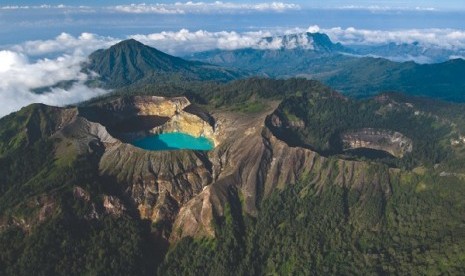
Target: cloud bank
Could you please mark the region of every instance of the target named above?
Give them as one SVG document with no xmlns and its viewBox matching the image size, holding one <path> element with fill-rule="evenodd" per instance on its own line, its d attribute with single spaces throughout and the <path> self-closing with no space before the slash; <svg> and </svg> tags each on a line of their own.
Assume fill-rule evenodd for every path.
<svg viewBox="0 0 465 276">
<path fill-rule="evenodd" d="M 0 6 L 0 10 L 20 10 L 43 9 L 49 9 L 87 12 L 91 11 L 95 12 L 100 11 L 109 11 L 125 13 L 144 14 L 191 14 L 232 13 L 257 12 L 282 12 L 302 9 L 300 5 L 296 4 L 279 2 L 268 2 L 248 4 L 244 3 L 224 2 L 220 1 L 210 2 L 197 2 L 189 1 L 187 2 L 165 3 L 158 3 L 148 4 L 144 3 L 138 4 L 130 4 L 111 6 L 90 7 L 88 6 L 72 6 L 60 4 L 61 5 L 16 5 Z"/>
<path fill-rule="evenodd" d="M 0 6 L 0 10 L 7 10 L 34 9 L 61 9 L 66 8 L 71 6 L 66 6 L 62 4 L 58 5 L 49 5 L 43 4 L 41 5 L 30 5 L 32 6 L 26 5 L 21 5 L 23 6 L 18 5 L 14 5 Z"/>
<path fill-rule="evenodd" d="M 58 54 L 71 54 L 71 55 L 84 57 L 99 48 L 106 48 L 120 41 L 121 40 L 110 37 L 99 36 L 91 33 L 82 33 L 80 36 L 76 37 L 66 33 L 62 33 L 53 39 L 28 41 L 21 44 L 12 46 L 11 50 L 30 56 L 44 56 Z"/>
<path fill-rule="evenodd" d="M 465 30 L 445 29 L 418 29 L 396 30 L 387 31 L 381 30 L 377 30 L 357 29 L 352 27 L 344 29 L 337 26 L 336 28 L 326 29 L 319 30 L 329 35 L 335 41 L 348 45 L 373 45 L 391 43 L 412 43 L 417 42 L 425 46 L 436 46 L 448 49 L 461 49 L 465 48 Z"/>
<path fill-rule="evenodd" d="M 347 6 L 336 7 L 337 9 L 348 10 L 368 10 L 374 12 L 396 11 L 430 11 L 430 12 L 434 11 L 438 11 L 438 9 L 434 7 L 427 7 L 413 6 L 415 7 L 409 6 L 390 6 L 370 5 L 366 6 L 356 5 L 345 5 Z"/>
<path fill-rule="evenodd" d="M 98 45 L 105 45 L 108 41 L 102 38 L 98 40 L 96 36 L 84 34 L 77 38 L 71 36 L 66 34 L 62 34 L 53 40 L 27 42 L 21 45 L 17 45 L 8 50 L 0 50 L 0 117 L 4 116 L 10 113 L 18 110 L 22 107 L 32 103 L 42 103 L 61 106 L 82 101 L 108 92 L 106 90 L 88 87 L 84 84 L 88 77 L 87 75 L 81 72 L 81 63 L 85 61 L 88 53 L 93 49 L 82 47 L 80 42 L 84 43 L 91 37 L 100 42 Z M 73 80 L 74 84 L 69 89 L 53 88 L 48 92 L 40 94 L 33 93 L 31 90 L 44 87 L 52 86 L 60 82 Z M 31 61 L 31 55 L 46 53 L 53 53 L 59 55 L 55 58 L 41 58 Z M 31 45 L 37 45 L 36 49 Z M 71 54 L 64 53 L 71 52 Z"/>
<path fill-rule="evenodd" d="M 89 33 L 83 33 L 77 37 L 63 33 L 53 39 L 29 41 L 16 45 L 0 48 L 0 117 L 17 110 L 26 105 L 36 102 L 54 105 L 64 105 L 88 99 L 109 92 L 101 89 L 88 88 L 84 84 L 88 76 L 80 72 L 80 64 L 85 61 L 88 55 L 95 50 L 108 47 L 126 38 L 135 38 L 143 43 L 174 55 L 188 55 L 192 53 L 216 49 L 231 50 L 246 48 L 275 49 L 279 43 L 264 43 L 262 38 L 266 37 L 305 32 L 320 32 L 328 34 L 334 42 L 340 42 L 345 45 L 380 45 L 390 43 L 412 43 L 416 42 L 427 49 L 433 48 L 454 50 L 456 54 L 451 54 L 450 58 L 463 58 L 465 51 L 465 30 L 447 29 L 417 29 L 382 31 L 340 27 L 325 29 L 314 25 L 307 28 L 278 28 L 246 32 L 227 31 L 211 32 L 203 30 L 191 31 L 184 29 L 177 31 L 133 35 L 123 38 L 104 37 Z M 31 90 L 43 87 L 52 86 L 56 83 L 70 80 L 76 80 L 70 89 L 53 88 L 51 92 L 40 94 L 31 93 Z M 428 61 L 422 56 L 408 56 L 399 58 L 420 62 Z M 312 42 L 301 38 L 298 43 L 310 43 Z M 396 57 L 387 57 L 395 60 Z"/>
<path fill-rule="evenodd" d="M 391 43 L 395 43 L 400 44 L 405 43 L 410 44 L 415 42 L 424 47 L 434 47 L 452 50 L 465 49 L 465 30 L 445 29 L 419 29 L 397 30 L 386 31 L 382 30 L 372 30 L 351 28 L 342 28 L 338 27 L 326 29 L 315 26 L 311 26 L 307 28 L 300 28 L 284 29 L 280 28 L 263 30 L 251 32 L 241 32 L 230 31 L 210 32 L 202 30 L 196 31 L 191 31 L 184 29 L 176 31 L 134 35 L 130 37 L 169 53 L 179 55 L 215 49 L 230 50 L 245 48 L 276 49 L 275 45 L 260 44 L 263 37 L 306 32 L 319 32 L 327 34 L 334 42 L 339 42 L 345 45 L 379 45 Z"/>
<path fill-rule="evenodd" d="M 282 12 L 292 10 L 299 10 L 300 6 L 296 4 L 279 2 L 274 2 L 268 3 L 268 2 L 252 4 L 245 4 L 230 2 L 223 2 L 219 1 L 211 2 L 190 2 L 181 3 L 179 2 L 172 4 L 164 4 L 160 3 L 152 4 L 140 4 L 120 5 L 109 8 L 119 12 L 132 13 L 145 13 L 168 14 L 183 14 L 194 13 L 198 14 L 219 13 L 255 12 Z"/>
</svg>

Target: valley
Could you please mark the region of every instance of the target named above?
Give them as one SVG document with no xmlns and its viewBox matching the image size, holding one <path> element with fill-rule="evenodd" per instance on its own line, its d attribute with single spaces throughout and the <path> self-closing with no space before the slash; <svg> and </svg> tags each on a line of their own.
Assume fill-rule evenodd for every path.
<svg viewBox="0 0 465 276">
<path fill-rule="evenodd" d="M 263 38 L 269 43 L 277 46 L 273 48 L 255 47 L 233 50 L 215 50 L 191 54 L 185 58 L 197 60 L 227 67 L 238 68 L 255 75 L 276 78 L 284 78 L 299 77 L 318 80 L 347 96 L 361 98 L 373 96 L 381 92 L 393 91 L 406 93 L 410 95 L 425 96 L 455 102 L 464 102 L 463 92 L 465 85 L 462 76 L 465 71 L 465 61 L 459 58 L 455 59 L 444 58 L 436 63 L 421 64 L 410 60 L 416 51 L 427 55 L 418 45 L 384 46 L 386 53 L 378 55 L 382 51 L 383 47 L 350 48 L 339 43 L 333 43 L 325 33 L 308 33 L 292 34 L 279 37 Z M 414 52 L 409 59 L 394 61 L 388 57 L 404 53 L 401 48 L 412 48 Z"/>
</svg>

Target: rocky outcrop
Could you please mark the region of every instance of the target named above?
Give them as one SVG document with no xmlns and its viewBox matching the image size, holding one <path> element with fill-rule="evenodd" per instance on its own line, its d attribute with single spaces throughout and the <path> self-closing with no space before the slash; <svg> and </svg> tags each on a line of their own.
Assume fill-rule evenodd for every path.
<svg viewBox="0 0 465 276">
<path fill-rule="evenodd" d="M 188 202 L 180 209 L 173 226 L 174 231 L 169 239 L 174 242 L 186 236 L 197 237 L 211 237 L 215 236 L 215 231 L 213 225 L 216 216 L 223 216 L 223 205 L 228 202 L 225 190 L 223 185 L 209 185 L 204 187 L 203 191 Z"/>
<path fill-rule="evenodd" d="M 215 236 L 214 225 L 215 218 L 223 216 L 225 205 L 231 202 L 230 190 L 237 191 L 236 196 L 241 199 L 243 211 L 253 216 L 257 216 L 259 203 L 277 189 L 281 189 L 303 179 L 312 183 L 319 191 L 330 185 L 339 185 L 349 190 L 370 189 L 384 198 L 390 195 L 389 176 L 394 174 L 387 168 L 367 174 L 369 164 L 362 162 L 326 158 L 307 148 L 293 147 L 278 138 L 270 131 L 265 123 L 269 114 L 273 113 L 276 105 L 260 113 L 244 114 L 218 111 L 200 116 L 184 110 L 190 103 L 184 98 L 169 99 L 157 97 L 136 97 L 132 99 L 119 99 L 112 102 L 85 109 L 80 109 L 79 115 L 56 135 L 67 141 L 72 141 L 79 153 L 98 152 L 100 157 L 98 165 L 100 174 L 114 180 L 114 186 L 124 194 L 124 199 L 116 196 L 103 195 L 103 212 L 117 216 L 123 213 L 136 211 L 141 218 L 150 220 L 165 238 L 174 242 L 185 236 Z M 107 130 L 113 126 L 111 122 L 124 122 L 128 118 L 139 116 L 163 116 L 168 118 L 163 124 L 144 131 L 151 133 L 181 131 L 196 136 L 206 136 L 215 141 L 215 148 L 209 152 L 188 150 L 168 151 L 147 151 L 126 143 Z M 75 189 L 74 196 L 80 200 L 87 200 L 86 191 Z M 347 206 L 347 213 L 358 213 Z M 102 115 L 100 121 L 96 120 L 98 114 Z"/>
<path fill-rule="evenodd" d="M 221 146 L 209 154 L 212 161 L 213 182 L 206 187 L 204 191 L 187 202 L 181 209 L 174 223 L 174 229 L 170 238 L 173 242 L 186 235 L 198 236 L 213 235 L 207 222 L 211 221 L 212 213 L 222 217 L 224 204 L 228 202 L 224 197 L 224 191 L 231 186 L 238 188 L 243 199 L 243 210 L 253 216 L 259 215 L 257 207 L 260 201 L 268 196 L 277 189 L 281 189 L 303 179 L 312 183 L 320 191 L 332 185 L 339 185 L 350 191 L 357 194 L 365 190 L 370 194 L 377 194 L 380 201 L 390 196 L 391 192 L 389 177 L 397 175 L 398 171 L 386 168 L 369 169 L 371 165 L 364 162 L 325 158 L 315 152 L 308 149 L 297 147 L 291 147 L 285 142 L 278 139 L 264 125 L 266 114 L 245 120 L 230 114 L 215 114 L 217 120 L 222 123 L 222 137 L 231 137 L 221 142 Z M 347 205 L 346 212 L 355 216 L 361 212 L 365 212 L 364 208 L 352 209 Z M 364 198 L 361 205 L 371 209 L 368 205 L 374 203 L 368 198 Z M 222 200 L 217 199 L 222 192 Z"/>
<path fill-rule="evenodd" d="M 137 115 L 155 115 L 163 117 L 171 117 L 180 112 L 185 108 L 191 104 L 188 99 L 184 97 L 169 98 L 162 97 L 152 96 L 150 97 L 134 97 L 134 106 L 138 111 Z"/>
<path fill-rule="evenodd" d="M 216 139 L 214 130 L 212 126 L 201 118 L 196 115 L 184 111 L 180 111 L 180 112 L 171 117 L 171 119 L 164 124 L 149 131 L 155 134 L 171 132 L 182 132 L 190 135 L 196 137 L 204 137 L 208 138 L 213 141 L 214 145 L 218 145 L 219 141 Z"/>
<path fill-rule="evenodd" d="M 197 137 L 201 136 L 211 139 L 217 146 L 217 141 L 215 137 L 212 122 L 204 119 L 208 117 L 200 108 L 191 108 L 191 104 L 188 99 L 184 97 L 168 98 L 153 96 L 139 96 L 130 98 L 120 99 L 80 109 L 80 114 L 85 118 L 93 122 L 96 122 L 106 127 L 108 132 L 117 138 L 125 142 L 130 142 L 144 137 L 150 135 L 168 132 L 182 132 Z"/>
<path fill-rule="evenodd" d="M 365 148 L 385 151 L 396 157 L 401 158 L 403 157 L 405 153 L 411 152 L 413 148 L 412 140 L 400 133 L 388 130 L 368 128 L 357 130 L 344 133 L 341 137 L 345 149 Z"/>
</svg>

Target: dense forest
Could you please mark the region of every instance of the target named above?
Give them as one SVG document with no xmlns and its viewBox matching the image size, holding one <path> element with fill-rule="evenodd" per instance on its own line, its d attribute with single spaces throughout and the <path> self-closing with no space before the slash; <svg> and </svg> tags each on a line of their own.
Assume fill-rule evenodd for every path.
<svg viewBox="0 0 465 276">
<path fill-rule="evenodd" d="M 56 213 L 43 222 L 32 221 L 12 222 L 14 226 L 0 232 L 0 275 L 80 275 L 84 274 L 99 275 L 151 275 L 165 250 L 165 246 L 157 243 L 156 237 L 151 234 L 151 225 L 137 216 L 129 214 L 118 217 L 107 215 L 88 217 L 95 209 L 102 209 L 101 193 L 114 194 L 119 191 L 106 179 L 98 175 L 96 162 L 97 155 L 78 159 L 68 165 L 59 164 L 53 157 L 52 141 L 41 139 L 31 147 L 16 150 L 0 159 L 1 187 L 0 208 L 3 216 L 13 215 L 13 217 L 36 217 L 32 214 L 39 211 L 33 206 L 41 201 L 49 201 Z M 76 187 L 81 187 L 91 192 L 89 201 L 77 200 L 74 192 Z M 33 225 L 31 229 L 26 225 Z"/>
<path fill-rule="evenodd" d="M 2 127 L 0 131 L 0 219 L 24 218 L 7 222 L 11 226 L 4 229 L 0 228 L 0 275 L 151 275 L 160 259 L 165 247 L 157 244 L 157 239 L 151 233 L 151 225 L 134 214 L 129 214 L 118 217 L 107 215 L 88 217 L 92 210 L 102 209 L 102 193 L 116 195 L 120 192 L 110 179 L 100 176 L 97 171 L 98 151 L 90 155 L 57 158 L 56 152 L 57 139 L 46 137 L 52 128 L 54 113 L 40 105 L 33 105 L 21 110 L 18 114 L 5 117 L 0 120 Z M 44 203 L 51 205 L 51 215 L 44 214 L 46 221 L 28 220 L 42 216 L 37 207 Z M 90 192 L 90 200 L 76 200 L 75 191 L 76 187 L 81 187 Z M 17 131 L 28 125 L 34 125 L 35 131 Z"/>
<path fill-rule="evenodd" d="M 423 164 L 431 165 L 439 163 L 451 155 L 449 134 L 454 132 L 450 122 L 440 120 L 436 117 L 415 108 L 411 103 L 399 102 L 390 99 L 388 94 L 384 96 L 386 103 L 375 100 L 353 100 L 340 97 L 319 97 L 304 95 L 302 96 L 294 96 L 283 101 L 278 109 L 277 114 L 289 123 L 300 120 L 304 122 L 306 128 L 288 128 L 284 130 L 278 130 L 281 137 L 292 137 L 295 144 L 301 146 L 307 146 L 323 154 L 333 154 L 342 153 L 342 144 L 340 135 L 347 131 L 368 128 L 385 129 L 402 133 L 413 140 L 413 151 L 401 160 L 390 161 L 395 165 L 410 168 Z"/>
<path fill-rule="evenodd" d="M 408 97 L 398 94 L 384 94 L 383 99 L 357 100 L 348 99 L 317 82 L 300 79 L 282 80 L 248 79 L 225 84 L 209 83 L 195 83 L 164 86 L 148 85 L 117 90 L 113 94 L 81 104 L 88 105 L 134 94 L 185 96 L 206 110 L 224 110 L 248 114 L 260 111 L 271 104 L 280 105 L 275 112 L 285 120 L 303 120 L 307 127 L 303 129 L 289 129 L 303 146 L 310 146 L 328 157 L 325 165 L 331 173 L 322 186 L 314 184 L 321 178 L 315 174 L 304 175 L 296 183 L 274 191 L 259 203 L 259 216 L 253 217 L 244 212 L 241 191 L 235 187 L 229 190 L 224 216 L 214 217 L 215 238 L 184 238 L 168 248 L 167 241 L 160 239 L 150 221 L 141 219 L 137 209 L 127 202 L 128 212 L 117 215 L 103 212 L 103 196 L 115 196 L 123 201 L 128 200 L 124 190 L 114 180 L 98 172 L 98 162 L 102 152 L 98 144 L 85 156 L 63 151 L 68 142 L 49 136 L 57 126 L 57 111 L 38 105 L 32 105 L 16 113 L 0 119 L 0 222 L 8 227 L 0 228 L 0 275 L 11 275 L 258 275 L 385 274 L 465 274 L 465 209 L 463 172 L 464 148 L 450 146 L 450 141 L 465 130 L 465 107 L 461 105 Z M 367 163 L 367 182 L 354 187 L 342 185 L 335 179 L 338 169 L 336 160 L 342 157 L 337 144 L 331 144 L 332 137 L 345 130 L 361 127 L 376 127 L 392 129 L 404 133 L 414 141 L 415 147 L 411 154 L 399 160 L 374 160 L 356 159 Z M 40 207 L 51 203 L 50 214 L 38 214 Z M 88 200 L 75 195 L 80 188 L 88 192 Z M 378 175 L 381 183 L 369 182 L 370 174 Z"/>
<path fill-rule="evenodd" d="M 446 178 L 428 174 L 422 176 L 408 174 L 390 180 L 393 194 L 384 203 L 380 191 L 368 189 L 362 192 L 332 184 L 330 179 L 322 190 L 311 184 L 313 176 L 303 179 L 297 184 L 275 192 L 267 199 L 262 202 L 260 214 L 256 219 L 241 213 L 240 205 L 230 206 L 224 220 L 218 223 L 217 239 L 184 239 L 171 249 L 159 270 L 159 275 L 196 275 L 200 273 L 212 275 L 300 275 L 355 274 L 359 275 L 374 274 L 450 274 L 457 275 L 465 273 L 465 249 L 465 239 L 464 201 L 461 195 L 465 190 L 463 182 L 453 177 Z M 379 167 L 374 169 L 382 171 L 387 168 Z"/>
</svg>

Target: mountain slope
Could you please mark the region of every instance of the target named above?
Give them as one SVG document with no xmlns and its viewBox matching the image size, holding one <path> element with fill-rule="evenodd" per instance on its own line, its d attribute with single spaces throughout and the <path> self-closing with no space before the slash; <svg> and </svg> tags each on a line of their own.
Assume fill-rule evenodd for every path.
<svg viewBox="0 0 465 276">
<path fill-rule="evenodd" d="M 415 44 L 390 45 L 375 47 L 364 47 L 353 49 L 347 48 L 338 43 L 333 43 L 327 35 L 318 33 L 304 33 L 264 38 L 255 46 L 248 48 L 233 50 L 216 50 L 193 54 L 190 58 L 194 60 L 204 61 L 222 66 L 234 67 L 253 72 L 257 75 L 279 78 L 300 77 L 319 80 L 345 94 L 350 96 L 361 97 L 368 97 L 386 91 L 397 91 L 412 95 L 426 96 L 450 101 L 465 102 L 465 70 L 465 61 L 461 59 L 455 59 L 433 64 L 419 64 L 412 62 L 397 62 L 384 58 L 357 56 L 357 54 L 369 55 L 371 50 L 375 54 L 400 56 L 403 54 L 417 56 L 422 52 L 434 56 L 435 50 L 431 48 L 430 53 L 425 49 Z"/>
<path fill-rule="evenodd" d="M 161 260 L 159 275 L 228 274 L 301 274 L 348 273 L 353 274 L 423 272 L 427 270 L 455 274 L 463 270 L 464 239 L 463 194 L 465 113 L 463 105 L 430 102 L 388 94 L 364 101 L 349 99 L 314 81 L 299 79 L 281 80 L 249 79 L 222 84 L 210 83 L 173 90 L 203 99 L 206 103 L 203 107 L 195 106 L 185 97 L 167 98 L 152 96 L 111 96 L 74 108 L 57 108 L 35 105 L 1 119 L 2 139 L 19 141 L 17 147 L 8 151 L 8 141 L 2 141 L 0 184 L 0 274 L 113 274 L 152 275 Z M 186 150 L 168 151 L 147 151 L 132 145 L 131 140 L 158 132 L 178 131 L 211 137 L 216 147 L 208 152 Z M 390 151 L 392 132 L 400 132 L 411 141 L 394 134 L 395 143 L 413 142 L 413 150 L 406 148 L 402 154 L 385 159 L 348 153 L 345 149 L 331 147 L 347 140 L 344 134 L 357 132 L 366 136 L 353 138 L 353 147 L 368 147 Z M 28 144 L 25 136 L 31 130 L 40 130 Z M 157 95 L 167 89 L 149 87 L 150 94 Z M 27 173 L 21 174 L 29 159 L 32 165 Z M 246 108 L 253 102 L 261 103 L 260 108 Z M 168 242 L 173 248 L 165 255 Z"/>
<path fill-rule="evenodd" d="M 108 49 L 103 50 L 98 50 L 89 56 L 89 60 L 85 65 L 83 70 L 97 73 L 99 75 L 98 80 L 102 82 L 104 86 L 112 88 L 147 82 L 155 82 L 185 80 L 203 80 L 226 81 L 243 76 L 239 71 L 229 70 L 216 66 L 200 62 L 193 62 L 169 55 L 151 47 L 145 45 L 133 39 L 129 39 L 112 46 Z"/>
<path fill-rule="evenodd" d="M 380 58 L 355 58 L 349 59 L 335 65 L 335 72 L 333 73 L 318 77 L 322 81 L 345 94 L 360 97 L 364 97 L 376 94 L 381 91 L 397 91 L 412 95 L 426 96 L 450 101 L 465 102 L 465 79 L 461 76 L 465 76 L 465 60 L 460 59 L 450 60 L 442 63 L 434 64 L 419 64 L 412 62 L 407 62 L 399 63 Z"/>
<path fill-rule="evenodd" d="M 425 96 L 451 101 L 465 102 L 465 79 L 461 76 L 465 76 L 465 60 L 457 59 L 435 64 L 419 64 L 412 62 L 396 62 L 381 58 L 347 56 L 338 53 L 328 54 L 322 54 L 304 49 L 278 50 L 243 49 L 232 51 L 217 51 L 195 55 L 196 58 L 220 65 L 239 68 L 255 72 L 259 75 L 282 78 L 297 77 L 302 77 L 319 80 L 348 96 L 361 97 L 367 97 L 385 91 L 399 91 L 410 95 Z"/>
<path fill-rule="evenodd" d="M 342 52 L 347 53 L 352 51 L 338 43 L 333 43 L 326 34 L 316 33 L 302 33 L 273 37 L 266 37 L 261 39 L 255 47 L 233 50 L 215 50 L 193 54 L 186 58 L 207 62 L 224 66 L 239 68 L 253 72 L 258 75 L 263 75 L 273 77 L 294 76 L 305 71 L 311 71 L 311 69 L 301 67 L 314 66 L 307 63 L 315 63 L 319 64 L 319 60 L 324 60 L 335 55 L 339 55 Z M 316 68 L 315 72 L 320 71 Z"/>
</svg>

